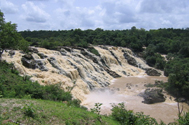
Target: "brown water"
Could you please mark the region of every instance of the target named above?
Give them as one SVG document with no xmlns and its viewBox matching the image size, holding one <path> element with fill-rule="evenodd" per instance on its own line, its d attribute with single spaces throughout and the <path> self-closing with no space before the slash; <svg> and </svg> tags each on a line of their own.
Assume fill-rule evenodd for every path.
<svg viewBox="0 0 189 125">
<path fill-rule="evenodd" d="M 140 76 L 138 77 L 124 77 L 113 80 L 111 85 L 107 88 L 102 90 L 97 90 L 92 92 L 86 96 L 86 100 L 82 102 L 83 105 L 89 108 L 93 108 L 95 103 L 103 103 L 101 113 L 104 114 L 110 114 L 111 112 L 112 104 L 117 104 L 123 102 L 125 103 L 126 109 L 130 110 L 134 110 L 134 112 L 144 112 L 145 115 L 149 115 L 152 117 L 156 118 L 157 121 L 163 120 L 166 123 L 172 122 L 179 117 L 177 115 L 178 113 L 177 102 L 174 101 L 174 98 L 169 95 L 165 93 L 164 93 L 166 97 L 167 97 L 165 102 L 161 103 L 151 104 L 146 104 L 142 103 L 143 99 L 143 98 L 139 96 L 139 94 L 144 92 L 144 91 L 147 87 L 144 86 L 145 84 L 150 83 L 154 84 L 155 80 L 166 81 L 167 81 L 167 77 L 160 77 L 144 76 Z M 185 111 L 189 108 L 186 104 L 182 103 L 181 105 L 183 105 Z"/>
</svg>

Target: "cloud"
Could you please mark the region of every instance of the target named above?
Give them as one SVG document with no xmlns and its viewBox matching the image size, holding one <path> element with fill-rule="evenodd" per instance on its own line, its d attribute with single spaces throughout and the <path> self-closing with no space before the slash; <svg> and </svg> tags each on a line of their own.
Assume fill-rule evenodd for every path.
<svg viewBox="0 0 189 125">
<path fill-rule="evenodd" d="M 68 8 L 73 7 L 74 1 L 76 0 L 53 0 L 61 6 L 65 8 L 65 7 Z"/>
<path fill-rule="evenodd" d="M 77 28 L 86 29 L 93 28 L 95 24 L 95 20 L 94 16 L 95 14 L 93 9 L 88 8 L 84 8 L 76 7 L 72 5 L 72 6 L 68 8 L 66 7 L 61 7 L 55 10 L 55 14 L 59 23 L 60 23 L 61 27 L 61 28 L 68 29 L 73 29 Z"/>
<path fill-rule="evenodd" d="M 135 25 L 141 27 L 148 29 L 168 28 L 172 27 L 173 28 L 183 28 L 184 25 L 182 24 L 185 24 L 185 26 L 189 24 L 186 20 L 188 20 L 189 18 L 189 14 L 187 13 L 189 10 L 189 3 L 188 1 L 180 0 L 181 1 L 175 0 L 167 0 L 169 1 L 161 0 L 156 1 L 148 0 L 142 0 L 139 7 L 137 15 L 138 19 L 138 23 Z"/>
<path fill-rule="evenodd" d="M 165 13 L 163 14 L 168 13 L 178 13 L 182 12 L 183 14 L 183 9 L 184 11 L 187 7 L 189 3 L 188 1 L 180 0 L 181 1 L 175 0 L 159 0 L 155 1 L 149 0 L 144 0 L 141 2 L 141 6 L 140 11 L 146 13 L 163 13 L 161 14 Z"/>
<path fill-rule="evenodd" d="M 50 1 L 48 0 L 26 0 L 29 1 Z"/>
<path fill-rule="evenodd" d="M 107 29 L 118 29 L 129 28 L 133 26 L 137 21 L 137 17 L 136 12 L 137 3 L 134 2 L 129 0 L 118 0 L 120 1 L 112 0 L 102 1 L 100 6 L 101 10 L 101 14 L 100 18 L 101 20 L 102 28 Z"/>
<path fill-rule="evenodd" d="M 152 29 L 173 27 L 174 28 L 183 28 L 188 27 L 189 23 L 189 1 L 185 0 L 156 0 L 158 1 L 150 0 L 97 0 L 92 4 L 88 5 L 87 0 L 79 0 L 79 3 L 75 0 L 21 0 L 17 1 L 13 0 L 0 0 L 0 7 L 3 12 L 6 11 L 6 13 L 14 13 L 12 14 L 6 14 L 6 19 L 10 21 L 15 21 L 24 29 L 24 24 L 27 29 L 40 30 L 40 28 L 43 29 L 55 30 L 60 29 L 73 29 L 77 28 L 84 29 L 94 29 L 99 28 L 111 30 L 120 29 L 129 29 L 133 26 L 136 26 L 138 28 Z"/>
<path fill-rule="evenodd" d="M 26 20 L 26 21 L 39 23 L 43 23 L 47 21 L 49 18 L 51 16 L 39 7 L 35 5 L 31 2 L 26 2 L 26 3 L 22 5 L 23 10 L 24 8 L 25 13 L 24 17 Z"/>
<path fill-rule="evenodd" d="M 11 2 L 10 2 L 6 0 L 1 0 L 0 3 L 0 7 L 2 12 L 3 10 L 3 13 L 8 14 L 14 14 L 18 12 L 18 7 Z"/>
<path fill-rule="evenodd" d="M 50 1 L 48 0 L 26 0 L 29 1 Z"/>
</svg>

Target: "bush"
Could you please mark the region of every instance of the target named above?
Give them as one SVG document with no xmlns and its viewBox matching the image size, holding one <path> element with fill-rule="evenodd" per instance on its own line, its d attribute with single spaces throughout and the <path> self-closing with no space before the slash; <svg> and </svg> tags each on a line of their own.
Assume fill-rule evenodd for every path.
<svg viewBox="0 0 189 125">
<path fill-rule="evenodd" d="M 135 122 L 137 118 L 134 114 L 133 111 L 129 110 L 128 112 L 124 107 L 124 103 L 120 103 L 117 105 L 113 105 L 112 108 L 113 106 L 112 111 L 112 117 L 123 125 L 128 125 L 128 124 L 132 125 L 136 123 Z"/>
<path fill-rule="evenodd" d="M 27 104 L 23 107 L 23 111 L 26 116 L 34 118 L 35 114 L 34 113 L 36 112 L 34 107 L 33 104 L 34 103 L 29 103 L 31 104 Z"/>
<path fill-rule="evenodd" d="M 90 47 L 88 50 L 92 53 L 98 56 L 100 56 L 99 52 L 93 47 Z"/>
<path fill-rule="evenodd" d="M 112 108 L 113 106 L 112 111 L 112 117 L 117 121 L 121 123 L 119 124 L 126 125 L 154 125 L 158 124 L 155 119 L 145 115 L 142 114 L 144 113 L 139 113 L 133 114 L 135 113 L 131 110 L 126 110 L 124 106 L 124 103 L 120 103 L 117 105 L 113 105 Z"/>
<path fill-rule="evenodd" d="M 30 98 L 41 99 L 57 101 L 71 101 L 72 99 L 72 94 L 71 96 L 70 92 L 65 92 L 62 88 L 61 90 L 60 85 L 49 85 L 43 86 L 41 85 L 37 82 L 32 82 L 28 79 L 30 79 L 30 76 L 26 76 L 22 77 L 17 74 L 18 73 L 12 72 L 12 65 L 5 62 L 0 62 L 0 74 L 3 74 L 1 75 L 0 76 L 0 97 L 11 98 Z M 74 103 L 76 104 L 75 101 Z"/>
</svg>

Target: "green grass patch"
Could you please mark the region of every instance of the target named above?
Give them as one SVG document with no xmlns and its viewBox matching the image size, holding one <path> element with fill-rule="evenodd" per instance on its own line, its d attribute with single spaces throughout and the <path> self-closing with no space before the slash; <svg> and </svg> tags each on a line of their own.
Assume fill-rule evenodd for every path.
<svg viewBox="0 0 189 125">
<path fill-rule="evenodd" d="M 66 104 L 61 102 L 57 102 L 45 100 L 29 99 L 7 99 L 3 98 L 1 99 L 0 100 L 0 107 L 1 115 L 0 113 L 1 122 L 4 120 L 9 120 L 7 119 L 14 121 L 14 123 L 25 124 L 33 124 L 48 125 L 52 125 L 56 124 L 61 125 L 67 124 L 67 125 L 71 124 L 77 125 L 86 124 L 103 125 L 107 124 L 110 125 L 114 125 L 119 124 L 119 123 L 106 116 L 101 116 L 99 120 L 99 115 L 80 108 Z"/>
</svg>

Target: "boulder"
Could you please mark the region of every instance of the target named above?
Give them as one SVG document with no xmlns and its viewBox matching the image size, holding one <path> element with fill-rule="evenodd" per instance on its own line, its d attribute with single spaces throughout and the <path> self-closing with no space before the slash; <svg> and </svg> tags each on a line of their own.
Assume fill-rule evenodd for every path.
<svg viewBox="0 0 189 125">
<path fill-rule="evenodd" d="M 33 60 L 34 59 L 30 60 L 24 57 L 21 58 L 22 63 L 25 67 L 35 69 L 36 67 L 35 61 Z"/>
<path fill-rule="evenodd" d="M 21 60 L 23 65 L 28 68 L 34 69 L 38 68 L 42 71 L 47 71 L 49 70 L 45 67 L 43 62 L 41 61 L 43 60 L 35 60 L 31 54 L 27 54 L 27 55 L 22 56 Z"/>
<path fill-rule="evenodd" d="M 48 70 L 44 65 L 44 63 L 40 60 L 35 60 L 36 68 L 38 68 L 42 71 L 48 71 Z"/>
<path fill-rule="evenodd" d="M 105 66 L 103 66 L 103 69 L 109 74 L 113 77 L 115 78 L 122 77 L 120 75 L 110 69 Z"/>
<path fill-rule="evenodd" d="M 61 69 L 57 61 L 54 57 L 51 57 L 47 59 L 53 67 L 59 70 L 61 70 Z"/>
<path fill-rule="evenodd" d="M 81 54 L 85 56 L 87 58 L 93 61 L 93 62 L 98 64 L 98 60 L 95 56 L 84 50 L 81 50 Z"/>
<path fill-rule="evenodd" d="M 99 45 L 99 47 L 103 49 L 108 50 L 108 47 L 103 45 Z"/>
<path fill-rule="evenodd" d="M 165 97 L 162 92 L 162 89 L 146 89 L 143 95 L 142 95 L 144 99 L 143 103 L 150 104 L 161 102 L 164 102 L 165 101 Z"/>
<path fill-rule="evenodd" d="M 38 57 L 39 55 L 41 59 L 44 59 L 48 57 L 47 55 L 46 57 L 46 55 L 42 53 L 38 53 Z"/>
<path fill-rule="evenodd" d="M 15 51 L 14 50 L 10 50 L 9 53 L 9 54 L 12 59 L 13 55 L 15 55 Z"/>
<path fill-rule="evenodd" d="M 124 56 L 126 60 L 127 60 L 129 64 L 134 66 L 137 67 L 138 67 L 138 64 L 136 60 L 128 54 L 125 52 L 124 51 Z"/>
<path fill-rule="evenodd" d="M 27 60 L 31 60 L 34 59 L 32 55 L 31 54 L 28 54 L 21 56 L 27 59 Z"/>
<path fill-rule="evenodd" d="M 151 68 L 149 68 L 147 69 L 146 70 L 147 75 L 152 76 L 160 76 L 162 74 L 160 73 L 156 70 Z"/>
<path fill-rule="evenodd" d="M 38 53 L 38 50 L 34 47 L 30 47 L 28 48 L 29 52 Z"/>
</svg>

